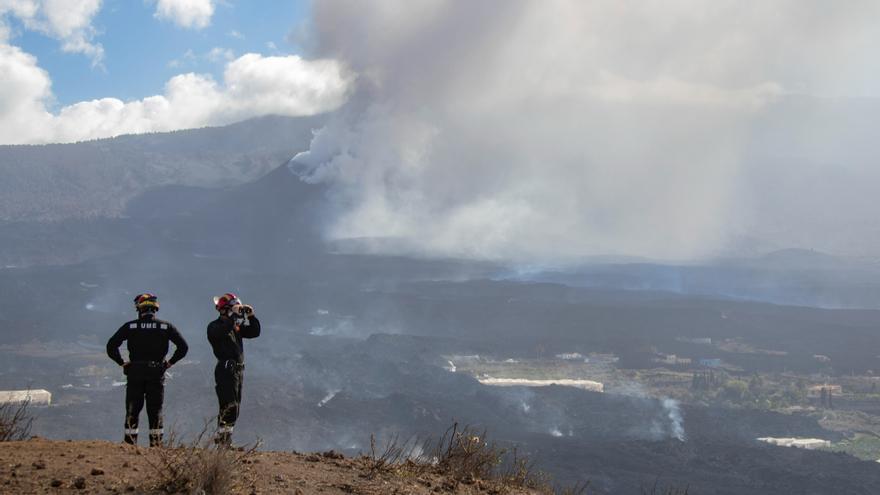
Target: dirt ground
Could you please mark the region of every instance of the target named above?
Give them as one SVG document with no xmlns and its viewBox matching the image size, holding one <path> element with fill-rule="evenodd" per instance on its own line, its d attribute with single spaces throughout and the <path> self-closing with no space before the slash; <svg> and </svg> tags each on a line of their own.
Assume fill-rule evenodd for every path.
<svg viewBox="0 0 880 495">
<path fill-rule="evenodd" d="M 0 443 L 0 494 L 82 493 L 103 494 L 128 493 L 160 493 L 156 487 L 156 471 L 149 461 L 157 459 L 155 450 L 101 441 L 57 441 L 35 438 L 27 441 Z M 292 494 L 414 494 L 444 493 L 465 494 L 490 493 L 525 494 L 533 492 L 502 490 L 480 480 L 457 484 L 438 475 L 407 476 L 389 472 L 370 476 L 366 462 L 362 459 L 345 458 L 337 454 L 307 454 L 280 452 L 255 452 L 246 459 L 230 493 L 253 494 L 287 493 Z"/>
</svg>

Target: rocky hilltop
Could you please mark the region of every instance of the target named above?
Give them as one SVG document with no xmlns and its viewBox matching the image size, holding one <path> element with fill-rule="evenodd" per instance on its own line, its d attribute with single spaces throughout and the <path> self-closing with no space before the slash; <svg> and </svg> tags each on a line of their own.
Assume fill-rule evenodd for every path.
<svg viewBox="0 0 880 495">
<path fill-rule="evenodd" d="M 332 451 L 314 454 L 261 451 L 233 451 L 201 450 L 196 454 L 183 450 L 150 449 L 103 441 L 62 441 L 34 438 L 26 441 L 0 442 L 0 493 L 18 494 L 55 493 L 163 493 L 179 491 L 167 484 L 177 475 L 201 477 L 204 484 L 206 474 L 213 475 L 213 493 L 256 494 L 423 494 L 436 493 L 475 494 L 479 493 L 538 494 L 542 491 L 504 485 L 502 481 L 471 478 L 460 479 L 452 474 L 428 469 L 407 469 L 403 467 L 377 466 L 375 459 L 368 457 L 350 458 Z M 179 487 L 180 492 L 199 492 L 192 485 Z M 175 473 L 175 468 L 188 465 L 192 472 Z"/>
</svg>

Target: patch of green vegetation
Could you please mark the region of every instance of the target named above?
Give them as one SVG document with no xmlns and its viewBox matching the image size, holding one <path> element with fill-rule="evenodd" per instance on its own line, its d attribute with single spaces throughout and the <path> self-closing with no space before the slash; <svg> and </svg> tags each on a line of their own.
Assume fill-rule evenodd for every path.
<svg viewBox="0 0 880 495">
<path fill-rule="evenodd" d="M 847 453 L 855 457 L 865 460 L 874 461 L 880 458 L 880 437 L 870 434 L 857 433 L 851 438 L 833 444 L 828 450 Z"/>
</svg>

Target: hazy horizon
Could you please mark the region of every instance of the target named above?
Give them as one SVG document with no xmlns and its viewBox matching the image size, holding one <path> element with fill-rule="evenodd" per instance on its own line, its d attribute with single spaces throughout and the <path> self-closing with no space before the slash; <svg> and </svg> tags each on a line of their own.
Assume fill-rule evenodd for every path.
<svg viewBox="0 0 880 495">
<path fill-rule="evenodd" d="M 329 112 L 334 116 L 295 159 L 311 168 L 308 180 L 329 185 L 334 196 L 324 234 L 329 238 L 393 238 L 425 255 L 563 263 L 594 255 L 634 256 L 667 260 L 707 259 L 795 247 L 848 256 L 880 256 L 880 230 L 873 218 L 873 185 L 880 171 L 873 163 L 880 149 L 870 129 L 880 113 L 880 66 L 870 50 L 880 39 L 876 4 L 853 1 L 848 9 L 823 3 L 782 0 L 748 8 L 737 2 L 684 1 L 620 6 L 598 2 L 488 2 L 477 5 L 430 0 L 409 3 L 324 1 L 301 10 L 290 22 L 287 47 L 243 53 L 222 46 L 248 39 L 237 29 L 219 33 L 213 18 L 228 22 L 235 5 L 217 7 L 206 0 L 203 5 L 155 11 L 153 25 L 177 24 L 176 31 L 217 35 L 217 50 L 198 60 L 213 61 L 214 73 L 181 72 L 166 81 L 164 93 L 135 100 L 101 99 L 73 103 L 53 111 L 50 75 L 17 42 L 30 43 L 29 31 L 71 44 L 80 39 L 102 52 L 62 48 L 98 57 L 112 80 L 114 25 L 105 34 L 94 28 L 106 6 L 98 0 L 63 24 L 54 6 L 34 1 L 0 7 L 2 62 L 12 76 L 2 83 L 7 102 L 0 107 L 0 137 L 5 142 L 43 142 L 226 124 L 265 114 L 295 116 Z M 172 72 L 186 67 L 178 60 L 163 70 Z"/>
</svg>

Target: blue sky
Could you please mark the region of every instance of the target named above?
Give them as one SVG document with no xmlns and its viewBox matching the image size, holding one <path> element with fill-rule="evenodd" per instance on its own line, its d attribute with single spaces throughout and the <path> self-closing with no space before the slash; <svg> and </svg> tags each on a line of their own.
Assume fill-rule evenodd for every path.
<svg viewBox="0 0 880 495">
<path fill-rule="evenodd" d="M 220 81 L 226 59 L 209 60 L 208 53 L 215 48 L 230 50 L 237 56 L 250 52 L 266 55 L 297 54 L 302 50 L 288 41 L 290 33 L 308 21 L 308 1 L 243 0 L 219 2 L 208 26 L 199 30 L 182 27 L 154 17 L 155 3 L 141 0 L 106 0 L 91 24 L 96 30 L 94 41 L 103 45 L 105 54 L 102 66 L 93 67 L 87 55 L 64 52 L 56 39 L 39 32 L 25 29 L 20 21 L 11 19 L 15 34 L 12 41 L 25 51 L 37 57 L 40 66 L 50 74 L 55 100 L 48 108 L 53 109 L 80 101 L 106 97 L 114 97 L 126 101 L 161 93 L 166 82 L 175 75 L 186 72 L 209 73 Z M 268 43 L 274 43 L 275 49 L 269 48 Z"/>
<path fill-rule="evenodd" d="M 223 0 L 0 0 L 0 85 L 0 144 L 71 142 L 135 133 L 156 132 L 227 124 L 267 114 L 302 116 L 331 111 L 345 102 L 354 78 L 342 61 L 309 57 L 297 43 L 309 40 L 310 1 Z"/>
</svg>

